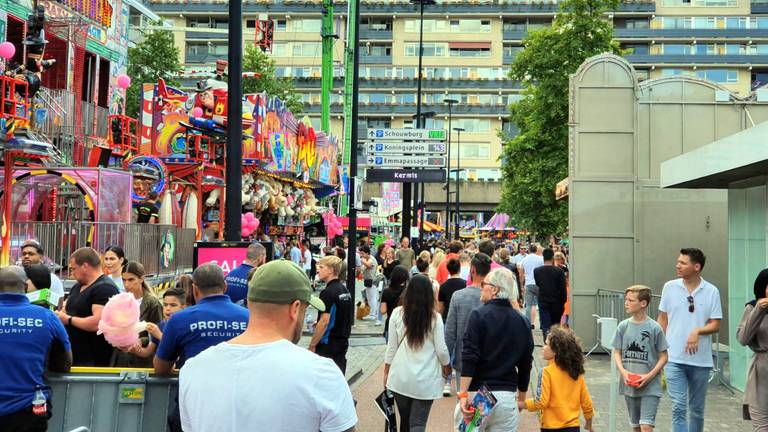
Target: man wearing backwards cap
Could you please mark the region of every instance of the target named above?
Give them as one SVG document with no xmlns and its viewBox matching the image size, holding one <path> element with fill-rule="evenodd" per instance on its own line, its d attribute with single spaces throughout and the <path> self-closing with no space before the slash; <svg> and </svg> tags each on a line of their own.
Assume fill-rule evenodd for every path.
<svg viewBox="0 0 768 432">
<path fill-rule="evenodd" d="M 306 309 L 309 304 L 320 310 L 325 310 L 324 304 L 313 295 L 309 280 L 302 268 L 287 260 L 268 262 L 257 269 L 248 287 L 247 305 L 250 315 L 246 331 L 235 338 L 212 347 L 187 362 L 180 374 L 180 399 L 182 424 L 184 432 L 231 432 L 257 429 L 268 431 L 302 432 L 307 431 L 335 432 L 354 431 L 357 420 L 352 396 L 344 377 L 333 362 L 295 345 L 300 340 Z M 235 414 L 221 416 L 222 411 Z"/>
</svg>

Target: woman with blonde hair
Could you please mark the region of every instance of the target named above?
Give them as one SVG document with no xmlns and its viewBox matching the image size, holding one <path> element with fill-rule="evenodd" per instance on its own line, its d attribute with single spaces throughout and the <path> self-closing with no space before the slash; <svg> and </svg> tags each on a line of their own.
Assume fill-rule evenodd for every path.
<svg viewBox="0 0 768 432">
<path fill-rule="evenodd" d="M 436 277 L 438 267 L 444 260 L 446 256 L 445 252 L 441 249 L 437 249 L 433 257 L 432 258 L 428 272 L 429 277 L 434 280 Z"/>
<path fill-rule="evenodd" d="M 135 261 L 128 261 L 124 267 L 122 274 L 122 279 L 127 293 L 131 294 L 140 302 L 140 315 L 139 320 L 156 324 L 159 324 L 163 317 L 163 307 L 160 301 L 154 294 L 145 279 L 146 273 L 144 266 L 140 263 Z M 125 351 L 116 351 L 114 366 L 121 367 L 152 367 L 152 359 L 145 359 Z M 146 347 L 150 341 L 149 334 L 146 330 L 139 334 L 139 342 L 142 347 Z"/>
</svg>

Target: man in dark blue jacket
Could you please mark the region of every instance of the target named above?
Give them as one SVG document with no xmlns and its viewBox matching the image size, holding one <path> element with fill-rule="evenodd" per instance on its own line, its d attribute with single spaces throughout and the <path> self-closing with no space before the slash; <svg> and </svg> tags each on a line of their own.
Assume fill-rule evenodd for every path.
<svg viewBox="0 0 768 432">
<path fill-rule="evenodd" d="M 0 404 L 0 430 L 39 432 L 47 430 L 47 422 L 51 415 L 50 406 L 50 391 L 43 381 L 47 362 L 49 370 L 57 372 L 69 372 L 72 362 L 72 354 L 69 339 L 63 325 L 53 312 L 46 308 L 31 304 L 25 294 L 26 278 L 25 271 L 21 267 L 11 266 L 0 269 L 0 348 Z"/>
<path fill-rule="evenodd" d="M 467 391 L 477 391 L 484 383 L 497 399 L 496 405 L 484 422 L 484 428 L 495 430 L 516 431 L 519 420 L 517 401 L 524 401 L 529 384 L 532 365 L 533 339 L 529 321 L 518 311 L 513 308 L 512 303 L 519 297 L 514 275 L 507 268 L 497 268 L 488 273 L 481 285 L 481 301 L 483 305 L 470 313 L 463 339 L 461 381 L 459 396 L 462 411 L 466 417 L 470 415 L 470 398 Z"/>
</svg>

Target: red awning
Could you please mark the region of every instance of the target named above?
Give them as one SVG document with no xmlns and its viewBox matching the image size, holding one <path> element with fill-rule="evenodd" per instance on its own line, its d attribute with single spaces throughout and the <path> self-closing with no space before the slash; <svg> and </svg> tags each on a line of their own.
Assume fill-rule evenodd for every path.
<svg viewBox="0 0 768 432">
<path fill-rule="evenodd" d="M 491 49 L 491 42 L 449 42 L 449 49 Z"/>
</svg>

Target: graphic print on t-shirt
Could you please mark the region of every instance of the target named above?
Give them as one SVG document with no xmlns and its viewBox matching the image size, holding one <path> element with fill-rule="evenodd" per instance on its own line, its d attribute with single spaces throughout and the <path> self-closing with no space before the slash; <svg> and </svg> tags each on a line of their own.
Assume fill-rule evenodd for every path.
<svg viewBox="0 0 768 432">
<path fill-rule="evenodd" d="M 651 333 L 648 331 L 644 331 L 640 332 L 641 338 L 638 342 L 637 338 L 631 342 L 623 351 L 623 360 L 624 364 L 629 363 L 647 364 L 649 355 L 649 346 L 645 343 L 646 341 L 650 342 L 651 338 Z"/>
</svg>

